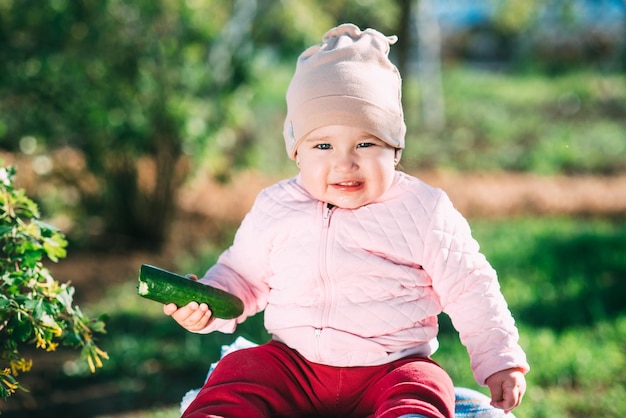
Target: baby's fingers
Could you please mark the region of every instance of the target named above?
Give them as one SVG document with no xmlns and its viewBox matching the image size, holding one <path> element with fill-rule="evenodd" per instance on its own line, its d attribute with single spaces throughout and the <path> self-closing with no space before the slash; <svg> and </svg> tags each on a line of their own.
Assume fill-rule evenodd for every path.
<svg viewBox="0 0 626 418">
<path fill-rule="evenodd" d="M 189 331 L 199 331 L 206 327 L 212 320 L 212 313 L 205 303 L 199 304 L 195 302 L 192 302 L 187 305 L 176 312 L 173 316 L 178 323 Z"/>
<path fill-rule="evenodd" d="M 500 394 L 494 393 L 492 395 L 492 405 L 503 410 L 507 413 L 511 412 L 515 408 L 521 404 L 523 393 L 522 388 L 517 385 L 512 386 L 504 386 Z"/>
<path fill-rule="evenodd" d="M 175 304 L 171 303 L 169 304 L 167 304 L 163 305 L 163 311 L 165 315 L 171 316 L 178 308 Z"/>
<path fill-rule="evenodd" d="M 191 303 L 187 305 L 189 312 L 184 320 L 185 323 L 191 325 L 201 321 L 204 316 L 211 313 L 208 308 L 207 304 L 199 304 L 195 302 L 191 302 Z"/>
</svg>

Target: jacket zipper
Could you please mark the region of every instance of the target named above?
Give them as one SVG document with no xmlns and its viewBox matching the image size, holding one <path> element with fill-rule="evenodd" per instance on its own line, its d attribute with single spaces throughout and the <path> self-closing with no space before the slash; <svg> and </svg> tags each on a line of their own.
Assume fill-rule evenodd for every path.
<svg viewBox="0 0 626 418">
<path fill-rule="evenodd" d="M 324 301 L 322 309 L 321 328 L 314 330 L 315 334 L 316 350 L 319 357 L 320 350 L 320 339 L 322 331 L 328 324 L 332 303 L 333 295 L 332 284 L 328 274 L 327 256 L 328 248 L 330 221 L 334 206 L 329 203 L 324 203 L 322 218 L 322 223 L 319 259 L 319 267 L 321 283 L 324 293 Z"/>
</svg>

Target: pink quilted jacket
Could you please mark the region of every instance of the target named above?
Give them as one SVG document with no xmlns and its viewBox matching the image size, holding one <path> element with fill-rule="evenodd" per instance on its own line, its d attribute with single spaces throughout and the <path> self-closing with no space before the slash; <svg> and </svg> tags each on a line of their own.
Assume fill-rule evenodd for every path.
<svg viewBox="0 0 626 418">
<path fill-rule="evenodd" d="M 454 208 L 445 193 L 401 172 L 397 172 L 392 186 L 378 201 L 354 210 L 330 208 L 324 203 L 313 199 L 304 189 L 298 177 L 280 182 L 262 191 L 238 230 L 233 244 L 201 280 L 236 294 L 243 300 L 246 308 L 243 315 L 235 320 L 216 320 L 202 332 L 220 331 L 228 333 L 249 316 L 265 309 L 265 326 L 274 338 L 297 350 L 310 361 L 335 366 L 359 366 L 381 364 L 411 353 L 430 355 L 437 349 L 437 315 L 443 311 L 449 315 L 469 353 L 476 380 L 481 384 L 493 373 L 513 366 L 529 370 L 524 353 L 518 344 L 518 332 L 498 285 L 496 274 L 481 253 L 466 221 Z"/>
</svg>

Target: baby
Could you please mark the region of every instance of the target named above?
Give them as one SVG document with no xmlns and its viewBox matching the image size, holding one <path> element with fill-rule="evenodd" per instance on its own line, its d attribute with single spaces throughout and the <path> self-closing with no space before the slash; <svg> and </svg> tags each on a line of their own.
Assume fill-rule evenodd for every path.
<svg viewBox="0 0 626 418">
<path fill-rule="evenodd" d="M 208 306 L 193 302 L 186 306 L 164 305 L 164 312 L 191 332 L 234 332 L 236 325 L 257 312 L 264 311 L 265 326 L 272 337 L 271 342 L 225 355 L 183 417 L 454 417 L 454 387 L 449 375 L 429 357 L 437 350 L 437 314 L 447 312 L 469 353 L 476 382 L 489 387 L 493 405 L 508 412 L 519 405 L 525 390 L 524 375 L 529 369 L 524 352 L 518 344 L 518 332 L 499 287 L 496 274 L 481 252 L 464 217 L 455 209 L 444 192 L 396 169 L 405 145 L 405 125 L 401 100 L 401 77 L 387 55 L 395 39 L 372 29 L 362 31 L 350 23 L 328 30 L 321 43 L 302 52 L 287 93 L 288 110 L 283 131 L 288 155 L 299 166 L 299 174 L 262 190 L 238 230 L 233 243 L 200 281 L 236 294 L 245 304 L 245 312 L 235 320 L 214 319 Z"/>
</svg>

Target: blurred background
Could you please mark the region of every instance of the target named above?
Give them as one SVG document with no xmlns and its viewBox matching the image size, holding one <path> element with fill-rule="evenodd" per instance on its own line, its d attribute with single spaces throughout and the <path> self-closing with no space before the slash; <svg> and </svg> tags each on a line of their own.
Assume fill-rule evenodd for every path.
<svg viewBox="0 0 626 418">
<path fill-rule="evenodd" d="M 72 350 L 32 354 L 34 369 L 20 380 L 29 388 L 0 403 L 3 417 L 177 417 L 179 401 L 188 390 L 201 386 L 210 362 L 217 360 L 221 346 L 242 335 L 259 343 L 267 340 L 260 314 L 246 322 L 235 335 L 197 335 L 188 333 L 162 314 L 160 305 L 136 296 L 136 279 L 141 263 L 155 264 L 178 272 L 202 274 L 229 243 L 238 224 L 261 188 L 297 172 L 286 156 L 282 134 L 284 95 L 298 55 L 337 23 L 350 22 L 400 37 L 390 56 L 403 74 L 403 98 L 408 131 L 402 169 L 446 190 L 461 212 L 466 215 L 485 254 L 499 273 L 502 289 L 517 320 L 532 368 L 526 400 L 516 412 L 517 417 L 626 417 L 626 3 L 622 0 L 395 0 L 382 3 L 374 0 L 72 0 L 26 1 L 0 0 L 0 162 L 18 167 L 17 182 L 39 205 L 47 221 L 61 229 L 70 241 L 68 257 L 48 267 L 56 279 L 76 286 L 76 300 L 89 315 L 108 314 L 107 332 L 99 341 L 111 358 L 94 376 Z M 450 371 L 457 384 L 486 392 L 473 381 L 468 358 L 445 314 L 441 316 L 441 348 L 434 358 Z"/>
</svg>

